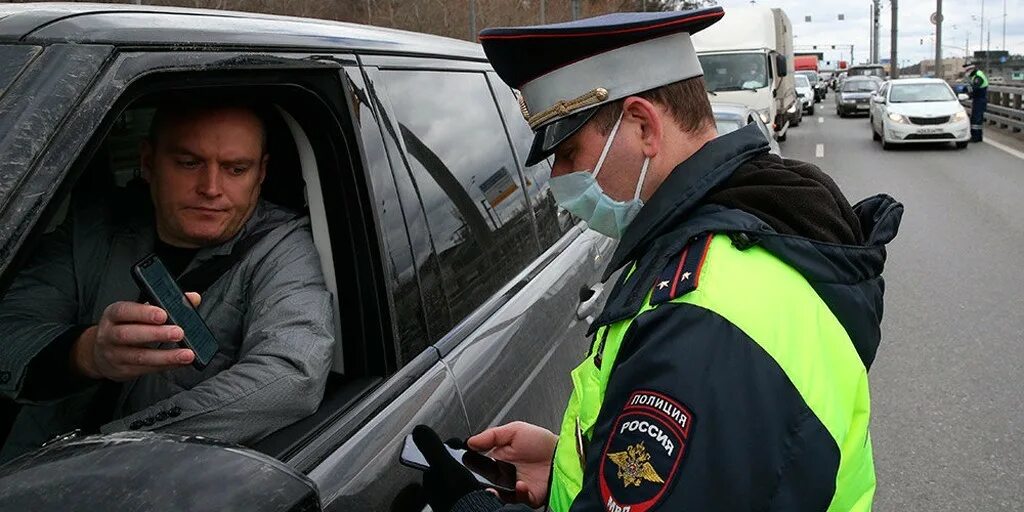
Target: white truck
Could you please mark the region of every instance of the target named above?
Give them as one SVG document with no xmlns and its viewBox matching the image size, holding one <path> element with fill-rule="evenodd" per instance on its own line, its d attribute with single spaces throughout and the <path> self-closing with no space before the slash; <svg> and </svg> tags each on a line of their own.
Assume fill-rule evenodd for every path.
<svg viewBox="0 0 1024 512">
<path fill-rule="evenodd" d="M 723 102 L 743 104 L 758 112 L 765 124 L 773 127 L 778 140 L 785 140 L 789 127 L 799 124 L 802 114 L 797 99 L 794 80 L 793 43 L 792 27 L 789 18 L 781 9 L 756 6 L 729 8 L 722 20 L 694 35 L 692 39 L 705 75 L 705 80 L 712 103 Z"/>
</svg>

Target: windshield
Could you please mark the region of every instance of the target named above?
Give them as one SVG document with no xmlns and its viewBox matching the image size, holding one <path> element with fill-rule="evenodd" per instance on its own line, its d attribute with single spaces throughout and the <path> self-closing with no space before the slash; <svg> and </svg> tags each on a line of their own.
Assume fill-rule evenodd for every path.
<svg viewBox="0 0 1024 512">
<path fill-rule="evenodd" d="M 767 67 L 767 62 L 765 54 L 759 53 L 742 53 L 735 54 L 698 55 L 700 62 L 705 74 L 704 78 L 707 85 L 707 89 L 712 92 L 733 90 L 758 89 L 768 86 Z"/>
<path fill-rule="evenodd" d="M 810 73 L 798 72 L 796 76 L 799 77 L 803 77 L 807 79 L 810 84 L 814 84 L 818 81 L 818 77 L 816 73 Z"/>
<path fill-rule="evenodd" d="M 849 76 L 873 76 L 884 77 L 884 68 L 880 66 L 875 67 L 867 67 L 851 68 L 848 72 Z"/>
<path fill-rule="evenodd" d="M 796 87 L 801 88 L 810 88 L 810 83 L 807 77 L 803 75 L 796 75 L 795 78 L 795 83 Z"/>
<path fill-rule="evenodd" d="M 716 118 L 715 120 L 717 131 L 719 136 L 727 134 L 735 131 L 743 127 L 738 119 L 724 119 Z"/>
<path fill-rule="evenodd" d="M 890 92 L 889 101 L 893 103 L 930 102 L 953 101 L 956 99 L 947 85 L 938 83 L 932 83 L 930 84 L 905 84 L 893 85 Z"/>
<path fill-rule="evenodd" d="M 873 92 L 877 90 L 878 86 L 876 82 L 872 80 L 847 80 L 842 87 L 842 92 L 849 92 L 853 93 L 860 92 Z"/>
</svg>

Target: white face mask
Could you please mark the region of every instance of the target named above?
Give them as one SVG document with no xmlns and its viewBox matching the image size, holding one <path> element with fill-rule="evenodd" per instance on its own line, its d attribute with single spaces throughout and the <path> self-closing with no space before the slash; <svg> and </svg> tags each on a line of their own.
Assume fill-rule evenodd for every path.
<svg viewBox="0 0 1024 512">
<path fill-rule="evenodd" d="M 621 113 L 608 138 L 594 170 L 576 171 L 565 175 L 551 178 L 550 185 L 555 199 L 565 209 L 587 222 L 590 228 L 607 236 L 617 239 L 621 238 L 626 229 L 639 212 L 644 204 L 640 197 L 651 157 L 645 157 L 637 183 L 633 199 L 628 201 L 616 201 L 603 192 L 602 188 L 596 179 L 610 149 L 622 120 Z"/>
</svg>

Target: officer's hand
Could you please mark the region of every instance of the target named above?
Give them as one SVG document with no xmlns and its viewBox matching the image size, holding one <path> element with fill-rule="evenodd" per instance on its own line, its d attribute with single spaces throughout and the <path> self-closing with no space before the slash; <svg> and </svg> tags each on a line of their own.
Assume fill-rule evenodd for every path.
<svg viewBox="0 0 1024 512">
<path fill-rule="evenodd" d="M 414 441 L 430 467 L 424 474 L 423 485 L 427 500 L 434 512 L 448 512 L 455 503 L 468 494 L 481 489 L 480 484 L 473 475 L 450 455 L 438 435 L 429 427 L 425 425 L 419 425 L 414 428 L 412 435 Z"/>
<path fill-rule="evenodd" d="M 166 311 L 151 305 L 129 302 L 116 302 L 106 308 L 98 324 L 83 332 L 73 346 L 71 356 L 71 365 L 84 376 L 96 379 L 103 378 L 119 382 L 127 381 L 143 375 L 190 365 L 195 357 L 191 349 L 155 349 L 147 346 L 153 343 L 179 343 L 184 337 L 182 329 L 174 325 L 164 325 L 167 319 Z M 186 293 L 193 306 L 198 306 L 201 299 L 198 293 Z"/>
<path fill-rule="evenodd" d="M 523 422 L 513 422 L 508 424 L 486 430 L 468 439 L 467 444 L 471 449 L 488 455 L 493 458 L 515 464 L 517 471 L 516 500 L 537 509 L 546 504 L 551 465 L 558 436 L 544 428 Z"/>
</svg>

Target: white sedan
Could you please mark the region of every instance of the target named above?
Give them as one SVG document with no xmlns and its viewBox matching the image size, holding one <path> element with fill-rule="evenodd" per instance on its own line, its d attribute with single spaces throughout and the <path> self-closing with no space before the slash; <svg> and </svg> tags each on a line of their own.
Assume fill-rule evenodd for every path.
<svg viewBox="0 0 1024 512">
<path fill-rule="evenodd" d="M 945 81 L 938 79 L 897 79 L 885 83 L 871 99 L 870 117 L 873 139 L 882 143 L 883 149 L 889 149 L 893 144 L 916 143 L 953 142 L 961 149 L 967 147 L 970 136 L 969 117 L 956 95 Z"/>
</svg>

